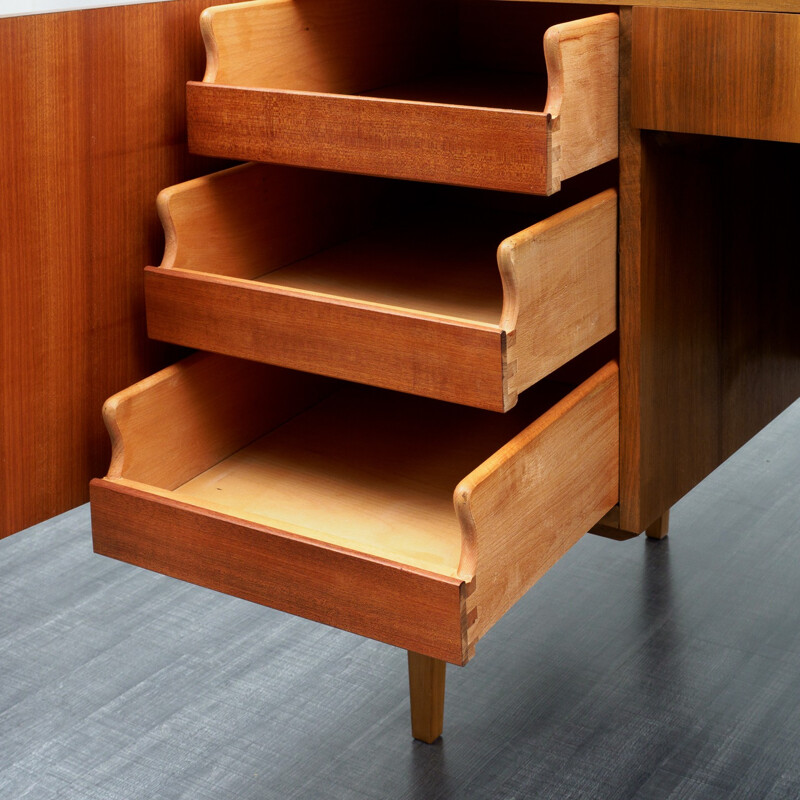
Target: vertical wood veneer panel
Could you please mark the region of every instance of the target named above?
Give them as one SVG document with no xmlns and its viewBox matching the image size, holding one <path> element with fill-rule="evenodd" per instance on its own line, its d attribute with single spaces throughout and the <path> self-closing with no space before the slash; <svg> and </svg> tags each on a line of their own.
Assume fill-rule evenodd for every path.
<svg viewBox="0 0 800 800">
<path fill-rule="evenodd" d="M 655 8 L 634 11 L 632 68 L 633 122 L 640 128 L 800 143 L 800 16 L 796 13 L 785 14 Z"/>
<path fill-rule="evenodd" d="M 202 76 L 205 58 L 197 19 L 209 0 L 182 1 L 0 19 L 0 70 L 5 78 L 0 98 L 0 149 L 3 154 L 0 188 L 3 210 L 0 223 L 0 536 L 6 535 L 88 500 L 88 479 L 105 471 L 110 450 L 100 412 L 104 398 L 164 364 L 170 351 L 145 339 L 142 267 L 158 257 L 164 245 L 155 207 L 155 196 L 162 187 L 210 169 L 208 162 L 189 157 L 185 146 L 185 80 Z"/>
</svg>

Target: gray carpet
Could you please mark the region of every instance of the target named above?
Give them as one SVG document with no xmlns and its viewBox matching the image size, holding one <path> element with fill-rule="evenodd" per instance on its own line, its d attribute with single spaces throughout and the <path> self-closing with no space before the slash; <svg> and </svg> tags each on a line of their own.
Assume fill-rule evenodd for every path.
<svg viewBox="0 0 800 800">
<path fill-rule="evenodd" d="M 616 543 L 587 536 L 479 643 L 476 659 L 464 669 L 449 667 L 444 740 L 430 747 L 410 740 L 404 652 L 93 555 L 87 506 L 82 507 L 0 542 L 0 799 L 77 798 L 84 800 L 298 798 L 676 798 L 800 798 L 800 402 L 791 408 L 673 509 L 669 540 Z"/>
</svg>

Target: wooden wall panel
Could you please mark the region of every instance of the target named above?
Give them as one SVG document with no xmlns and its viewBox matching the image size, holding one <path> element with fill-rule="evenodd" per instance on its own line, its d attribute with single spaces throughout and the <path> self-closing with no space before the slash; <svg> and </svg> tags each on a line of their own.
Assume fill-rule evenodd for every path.
<svg viewBox="0 0 800 800">
<path fill-rule="evenodd" d="M 635 10 L 633 14 L 633 44 L 632 65 L 633 123 L 640 128 L 800 143 L 800 14 L 786 14 L 653 8 Z"/>
<path fill-rule="evenodd" d="M 799 12 L 798 0 L 630 0 L 623 4 L 616 3 L 611 0 L 556 0 L 556 2 L 571 4 L 588 4 L 606 6 L 637 7 L 669 7 L 689 9 L 710 9 L 756 11 Z M 551 3 L 555 0 L 517 0 L 523 2 Z"/>
<path fill-rule="evenodd" d="M 620 528 L 630 531 L 642 531 L 800 395 L 800 323 L 795 309 L 800 305 L 800 273 L 797 269 L 796 221 L 800 216 L 800 199 L 795 188 L 800 180 L 800 147 L 792 144 L 638 130 L 633 121 L 630 96 L 633 22 L 642 11 L 621 10 L 620 70 L 621 84 L 620 125 L 620 391 L 621 423 Z"/>
<path fill-rule="evenodd" d="M 170 2 L 0 19 L 0 150 L 4 155 L 0 180 L 0 468 L 0 536 L 6 535 L 88 500 L 88 479 L 105 473 L 110 451 L 100 412 L 103 399 L 163 364 L 172 353 L 146 339 L 143 300 L 143 266 L 160 261 L 163 243 L 155 208 L 155 195 L 163 187 L 216 166 L 188 155 L 185 144 L 185 80 L 201 78 L 205 60 L 197 19 L 209 0 L 177 0 Z"/>
<path fill-rule="evenodd" d="M 718 260 L 721 276 L 721 392 L 722 396 L 721 455 L 727 458 L 800 395 L 800 259 L 797 228 L 800 217 L 800 145 L 728 140 L 715 176 L 717 213 L 723 233 Z M 760 187 L 757 193 L 742 191 L 747 185 Z"/>
<path fill-rule="evenodd" d="M 635 276 L 629 254 L 622 250 L 620 328 L 623 369 L 621 396 L 621 528 L 643 530 L 800 395 L 800 272 L 797 268 L 796 221 L 800 216 L 800 149 L 796 145 L 677 134 L 641 132 L 641 172 L 643 183 L 638 221 L 641 229 L 640 268 Z M 638 297 L 631 303 L 634 285 Z"/>
</svg>

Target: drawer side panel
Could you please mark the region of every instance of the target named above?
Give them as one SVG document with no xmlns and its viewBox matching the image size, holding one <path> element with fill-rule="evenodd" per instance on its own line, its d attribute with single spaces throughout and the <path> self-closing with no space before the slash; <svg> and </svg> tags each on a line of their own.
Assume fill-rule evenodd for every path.
<svg viewBox="0 0 800 800">
<path fill-rule="evenodd" d="M 593 375 L 469 475 L 456 490 L 455 503 L 466 535 L 466 557 L 462 574 L 475 573 L 475 589 L 467 604 L 478 616 L 470 632 L 470 647 L 597 522 L 618 502 L 619 401 L 617 364 L 610 363 Z"/>
</svg>

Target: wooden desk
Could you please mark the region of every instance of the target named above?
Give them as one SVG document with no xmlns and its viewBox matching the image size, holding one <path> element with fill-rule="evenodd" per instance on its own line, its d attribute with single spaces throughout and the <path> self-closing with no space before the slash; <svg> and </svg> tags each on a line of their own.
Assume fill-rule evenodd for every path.
<svg viewBox="0 0 800 800">
<path fill-rule="evenodd" d="M 777 115 L 771 142 L 752 139 L 759 129 L 725 127 L 711 104 L 696 107 L 698 116 L 711 111 L 715 127 L 688 127 L 669 85 L 650 76 L 664 74 L 663 60 L 682 59 L 681 38 L 707 45 L 689 48 L 699 81 L 709 76 L 699 68 L 714 57 L 708 48 L 720 38 L 693 39 L 694 32 L 725 30 L 755 42 L 759 53 L 776 38 L 786 43 L 774 75 L 793 75 L 797 20 L 762 2 L 759 18 L 721 10 L 703 11 L 621 7 L 619 166 L 619 333 L 588 359 L 618 355 L 620 366 L 620 506 L 604 520 L 605 532 L 665 534 L 665 517 L 671 505 L 800 394 L 800 358 L 795 311 L 799 292 L 793 231 L 799 208 L 794 196 L 800 166 L 794 141 L 792 80 L 757 81 L 758 102 L 773 93 L 775 102 L 790 107 L 789 122 Z M 141 327 L 141 260 L 116 273 L 120 261 L 106 257 L 121 230 L 152 244 L 152 229 L 145 237 L 134 223 L 147 215 L 141 198 L 130 218 L 110 209 L 99 175 L 114 175 L 114 192 L 133 184 L 146 194 L 154 182 L 169 183 L 163 175 L 191 172 L 196 165 L 186 159 L 180 125 L 148 140 L 148 103 L 134 105 L 141 136 L 118 152 L 126 128 L 108 124 L 106 148 L 97 149 L 95 129 L 118 116 L 113 77 L 129 65 L 122 59 L 114 72 L 92 46 L 101 31 L 113 31 L 138 48 L 136 26 L 142 23 L 152 36 L 162 19 L 173 22 L 178 51 L 193 53 L 186 15 L 173 15 L 178 3 L 146 7 L 146 23 L 133 11 L 80 12 L 91 16 L 58 15 L 38 23 L 3 25 L 0 40 L 23 78 L 8 95 L 8 106 L 20 121 L 29 104 L 43 121 L 29 146 L 18 122 L 10 151 L 19 155 L 8 186 L 17 200 L 3 236 L 16 247 L 7 249 L 3 275 L 11 290 L 3 293 L 3 353 L 10 370 L 2 388 L 4 497 L 8 497 L 7 533 L 83 498 L 74 488 L 103 467 L 85 454 L 97 446 L 100 431 L 97 393 L 111 394 L 109 383 L 134 381 L 148 351 Z M 48 90 L 64 79 L 63 95 L 71 97 L 70 62 L 95 56 L 87 70 L 91 80 L 111 78 L 105 89 L 102 121 L 83 83 L 75 94 L 88 109 L 85 118 L 63 101 L 50 116 L 50 96 L 23 67 L 40 35 L 42 58 L 52 66 L 53 49 L 64 68 L 46 76 Z M 432 713 L 423 738 L 432 738 L 440 722 L 441 664 L 411 656 L 412 691 L 427 698 L 417 706 Z M 43 229 L 46 247 L 36 251 L 41 272 L 25 282 L 19 268 Z M 159 73 L 159 81 L 179 87 L 189 71 L 182 57 Z M 182 114 L 181 95 L 169 94 L 170 121 Z M 67 138 L 52 137 L 53 122 L 71 121 Z M 131 79 L 129 105 L 145 82 Z M 81 470 L 69 469 L 77 448 L 83 457 Z M 665 40 L 676 44 L 664 49 L 658 26 L 667 26 Z M 68 239 L 60 236 L 64 216 L 70 222 Z M 749 65 L 740 76 L 765 74 Z M 158 154 L 152 162 L 139 157 L 149 149 Z M 106 337 L 109 325 L 125 336 Z M 74 253 L 87 253 L 88 268 Z M 45 426 L 29 410 L 41 410 Z M 25 182 L 31 170 L 39 182 Z"/>
</svg>

